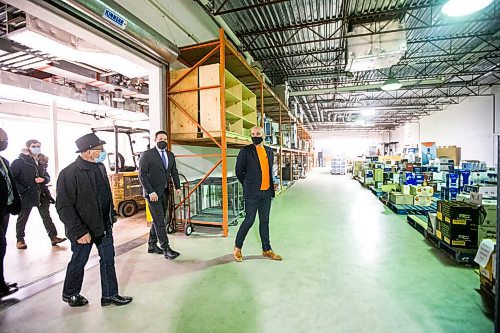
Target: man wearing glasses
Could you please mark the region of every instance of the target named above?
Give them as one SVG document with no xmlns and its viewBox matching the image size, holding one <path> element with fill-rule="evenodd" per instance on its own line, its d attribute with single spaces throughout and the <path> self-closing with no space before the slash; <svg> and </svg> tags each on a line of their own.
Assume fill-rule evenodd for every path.
<svg viewBox="0 0 500 333">
<path fill-rule="evenodd" d="M 41 143 L 37 140 L 32 139 L 26 142 L 26 148 L 23 148 L 18 158 L 12 162 L 11 171 L 21 198 L 21 211 L 19 214 L 16 225 L 17 249 L 26 249 L 25 236 L 25 228 L 33 207 L 37 207 L 48 235 L 53 247 L 67 239 L 57 237 L 57 231 L 49 212 L 49 207 L 52 199 L 49 192 L 46 184 L 50 182 L 50 177 L 43 163 L 39 163 L 38 159 L 41 154 Z"/>
<path fill-rule="evenodd" d="M 112 195 L 105 167 L 102 163 L 106 157 L 106 153 L 103 148 L 105 142 L 100 140 L 93 132 L 75 140 L 80 155 L 75 161 L 61 171 L 57 183 L 56 207 L 61 221 L 65 224 L 67 236 L 71 242 L 72 257 L 67 268 L 63 289 L 62 299 L 72 307 L 78 307 L 88 305 L 88 300 L 80 294 L 82 286 L 85 266 L 94 243 L 96 245 L 100 259 L 101 292 L 102 290 L 101 306 L 116 305 L 125 305 L 132 302 L 132 297 L 118 295 L 118 285 L 114 261 L 115 254 L 113 242 L 112 227 L 116 217 L 113 204 Z"/>
</svg>

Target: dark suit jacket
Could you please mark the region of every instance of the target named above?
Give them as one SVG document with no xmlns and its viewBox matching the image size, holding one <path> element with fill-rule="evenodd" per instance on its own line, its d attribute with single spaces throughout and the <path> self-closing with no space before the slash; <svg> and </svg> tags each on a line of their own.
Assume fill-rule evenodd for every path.
<svg viewBox="0 0 500 333">
<path fill-rule="evenodd" d="M 161 195 L 172 177 L 175 188 L 180 190 L 180 182 L 174 154 L 170 151 L 166 151 L 168 160 L 168 166 L 166 170 L 159 152 L 156 147 L 146 151 L 141 154 L 139 162 L 139 178 L 144 190 L 144 196 L 148 197 L 150 193 L 156 192 L 156 194 Z"/>
<path fill-rule="evenodd" d="M 259 196 L 262 179 L 262 173 L 256 148 L 254 144 L 245 146 L 241 149 L 238 155 L 236 165 L 236 175 L 239 181 L 243 184 L 244 194 L 245 198 L 254 198 Z M 266 191 L 271 197 L 275 196 L 274 188 L 273 169 L 274 156 L 271 148 L 264 146 L 267 154 L 269 166 L 270 188 Z"/>
<path fill-rule="evenodd" d="M 20 197 L 17 190 L 14 178 L 9 168 L 9 162 L 2 157 L 3 161 L 7 167 L 10 180 L 14 196 L 14 200 L 11 205 L 7 205 L 8 201 L 8 190 L 7 183 L 4 177 L 0 174 L 0 218 L 2 218 L 7 214 L 11 214 L 16 215 L 20 213 L 21 207 L 21 202 Z"/>
</svg>

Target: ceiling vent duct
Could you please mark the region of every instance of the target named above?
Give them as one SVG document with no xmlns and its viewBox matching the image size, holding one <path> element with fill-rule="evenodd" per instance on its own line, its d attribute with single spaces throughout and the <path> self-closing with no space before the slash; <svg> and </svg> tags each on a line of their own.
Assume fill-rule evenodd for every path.
<svg viewBox="0 0 500 333">
<path fill-rule="evenodd" d="M 87 13 L 118 33 L 140 45 L 141 45 L 157 54 L 160 58 L 169 63 L 175 62 L 180 52 L 177 46 L 163 36 L 113 0 L 68 0 L 69 3 Z"/>
<path fill-rule="evenodd" d="M 115 71 L 131 78 L 147 76 L 148 74 L 147 70 L 124 58 L 106 52 L 95 45 L 72 34 L 49 23 L 31 15 L 27 15 L 26 20 L 26 27 L 10 33 L 5 37 L 30 48 L 38 50 L 55 56 L 59 58 L 86 64 Z"/>
<path fill-rule="evenodd" d="M 347 37 L 347 64 L 345 70 L 353 72 L 365 71 L 378 69 L 389 68 L 398 63 L 406 51 L 407 47 L 406 33 L 404 30 L 404 25 L 397 20 L 385 21 L 373 22 L 360 25 L 354 25 L 352 31 Z"/>
</svg>

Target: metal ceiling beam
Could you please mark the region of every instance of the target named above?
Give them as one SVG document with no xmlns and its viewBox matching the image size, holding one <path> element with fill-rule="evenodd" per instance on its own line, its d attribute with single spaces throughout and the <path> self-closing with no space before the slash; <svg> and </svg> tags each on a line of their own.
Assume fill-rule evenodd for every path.
<svg viewBox="0 0 500 333">
<path fill-rule="evenodd" d="M 291 0 L 268 0 L 250 5 L 233 8 L 225 10 L 221 10 L 228 2 L 228 0 L 225 0 L 219 7 L 219 8 L 211 13 L 215 16 L 222 15 L 223 15 L 240 11 L 244 11 L 253 9 L 259 7 L 267 6 L 284 2 L 287 2 Z"/>
<path fill-rule="evenodd" d="M 279 53 L 274 55 L 264 56 L 260 56 L 256 55 L 254 56 L 254 60 L 261 61 L 266 60 L 264 61 L 286 58 L 312 55 L 321 54 L 336 53 L 338 54 L 344 52 L 344 50 L 340 48 L 326 48 L 328 49 L 314 50 L 305 50 L 307 51 L 300 50 L 293 52 L 283 53 Z"/>
<path fill-rule="evenodd" d="M 280 44 L 268 43 L 269 45 L 250 48 L 245 48 L 245 51 L 253 51 L 266 50 L 271 47 L 275 48 L 279 48 L 302 45 L 324 42 L 339 40 L 346 38 L 350 38 L 365 37 L 371 36 L 375 34 L 384 34 L 398 32 L 403 32 L 420 30 L 436 28 L 470 24 L 488 21 L 492 21 L 494 25 L 500 24 L 500 17 L 496 16 L 493 18 L 483 18 L 473 19 L 465 21 L 456 21 L 445 23 L 434 24 L 417 26 L 411 27 L 407 27 L 403 29 L 395 29 L 364 33 L 356 34 L 351 34 L 347 36 L 332 36 L 321 39 L 311 39 L 306 41 Z M 244 44 L 246 44 L 244 39 L 242 39 Z"/>
<path fill-rule="evenodd" d="M 442 4 L 425 4 L 408 8 L 408 7 L 400 9 L 391 10 L 382 12 L 357 15 L 347 15 L 349 16 L 342 15 L 332 18 L 308 22 L 297 23 L 281 27 L 270 27 L 262 30 L 258 29 L 242 32 L 236 32 L 238 37 L 245 37 L 286 31 L 305 28 L 310 28 L 349 20 L 352 22 L 359 22 L 369 20 L 374 20 L 382 15 L 389 17 L 395 17 L 410 11 L 440 6 Z"/>
</svg>

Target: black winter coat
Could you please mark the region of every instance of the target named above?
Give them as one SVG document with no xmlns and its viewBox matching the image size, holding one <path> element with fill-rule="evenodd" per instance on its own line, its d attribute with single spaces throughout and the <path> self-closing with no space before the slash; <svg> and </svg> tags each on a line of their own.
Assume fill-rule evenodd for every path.
<svg viewBox="0 0 500 333">
<path fill-rule="evenodd" d="M 50 177 L 43 165 L 37 164 L 32 156 L 21 153 L 18 158 L 12 162 L 11 169 L 12 174 L 14 177 L 19 194 L 21 198 L 21 205 L 23 209 L 40 205 L 40 195 L 44 192 L 44 188 L 50 181 Z M 37 184 L 34 179 L 40 176 L 46 180 L 43 183 Z"/>
<path fill-rule="evenodd" d="M 8 190 L 7 183 L 4 177 L 0 174 L 0 218 L 2 218 L 8 214 L 18 215 L 21 209 L 21 203 L 19 195 L 16 186 L 15 181 L 9 169 L 9 162 L 1 156 L 3 161 L 8 170 L 8 174 L 11 182 L 14 196 L 14 201 L 8 206 Z"/>
<path fill-rule="evenodd" d="M 240 150 L 237 158 L 235 172 L 238 179 L 243 186 L 244 194 L 244 198 L 256 198 L 260 193 L 262 174 L 260 163 L 255 145 L 251 144 L 244 147 Z M 272 149 L 264 145 L 267 154 L 269 166 L 270 188 L 265 192 L 273 198 L 275 197 L 273 173 L 273 167 L 274 157 Z"/>
<path fill-rule="evenodd" d="M 92 240 L 103 236 L 106 229 L 110 228 L 115 220 L 116 215 L 113 204 L 112 194 L 104 164 L 100 163 L 93 165 L 79 157 L 75 161 L 61 171 L 58 178 L 57 184 L 56 207 L 58 214 L 66 229 L 66 236 L 72 241 L 76 241 L 87 233 L 90 233 Z M 94 172 L 97 167 L 105 178 L 106 188 L 99 190 L 104 190 L 109 196 L 110 207 L 109 212 L 109 216 L 103 217 L 102 212 L 103 210 L 98 199 L 98 194 L 96 181 L 94 176 Z"/>
</svg>

